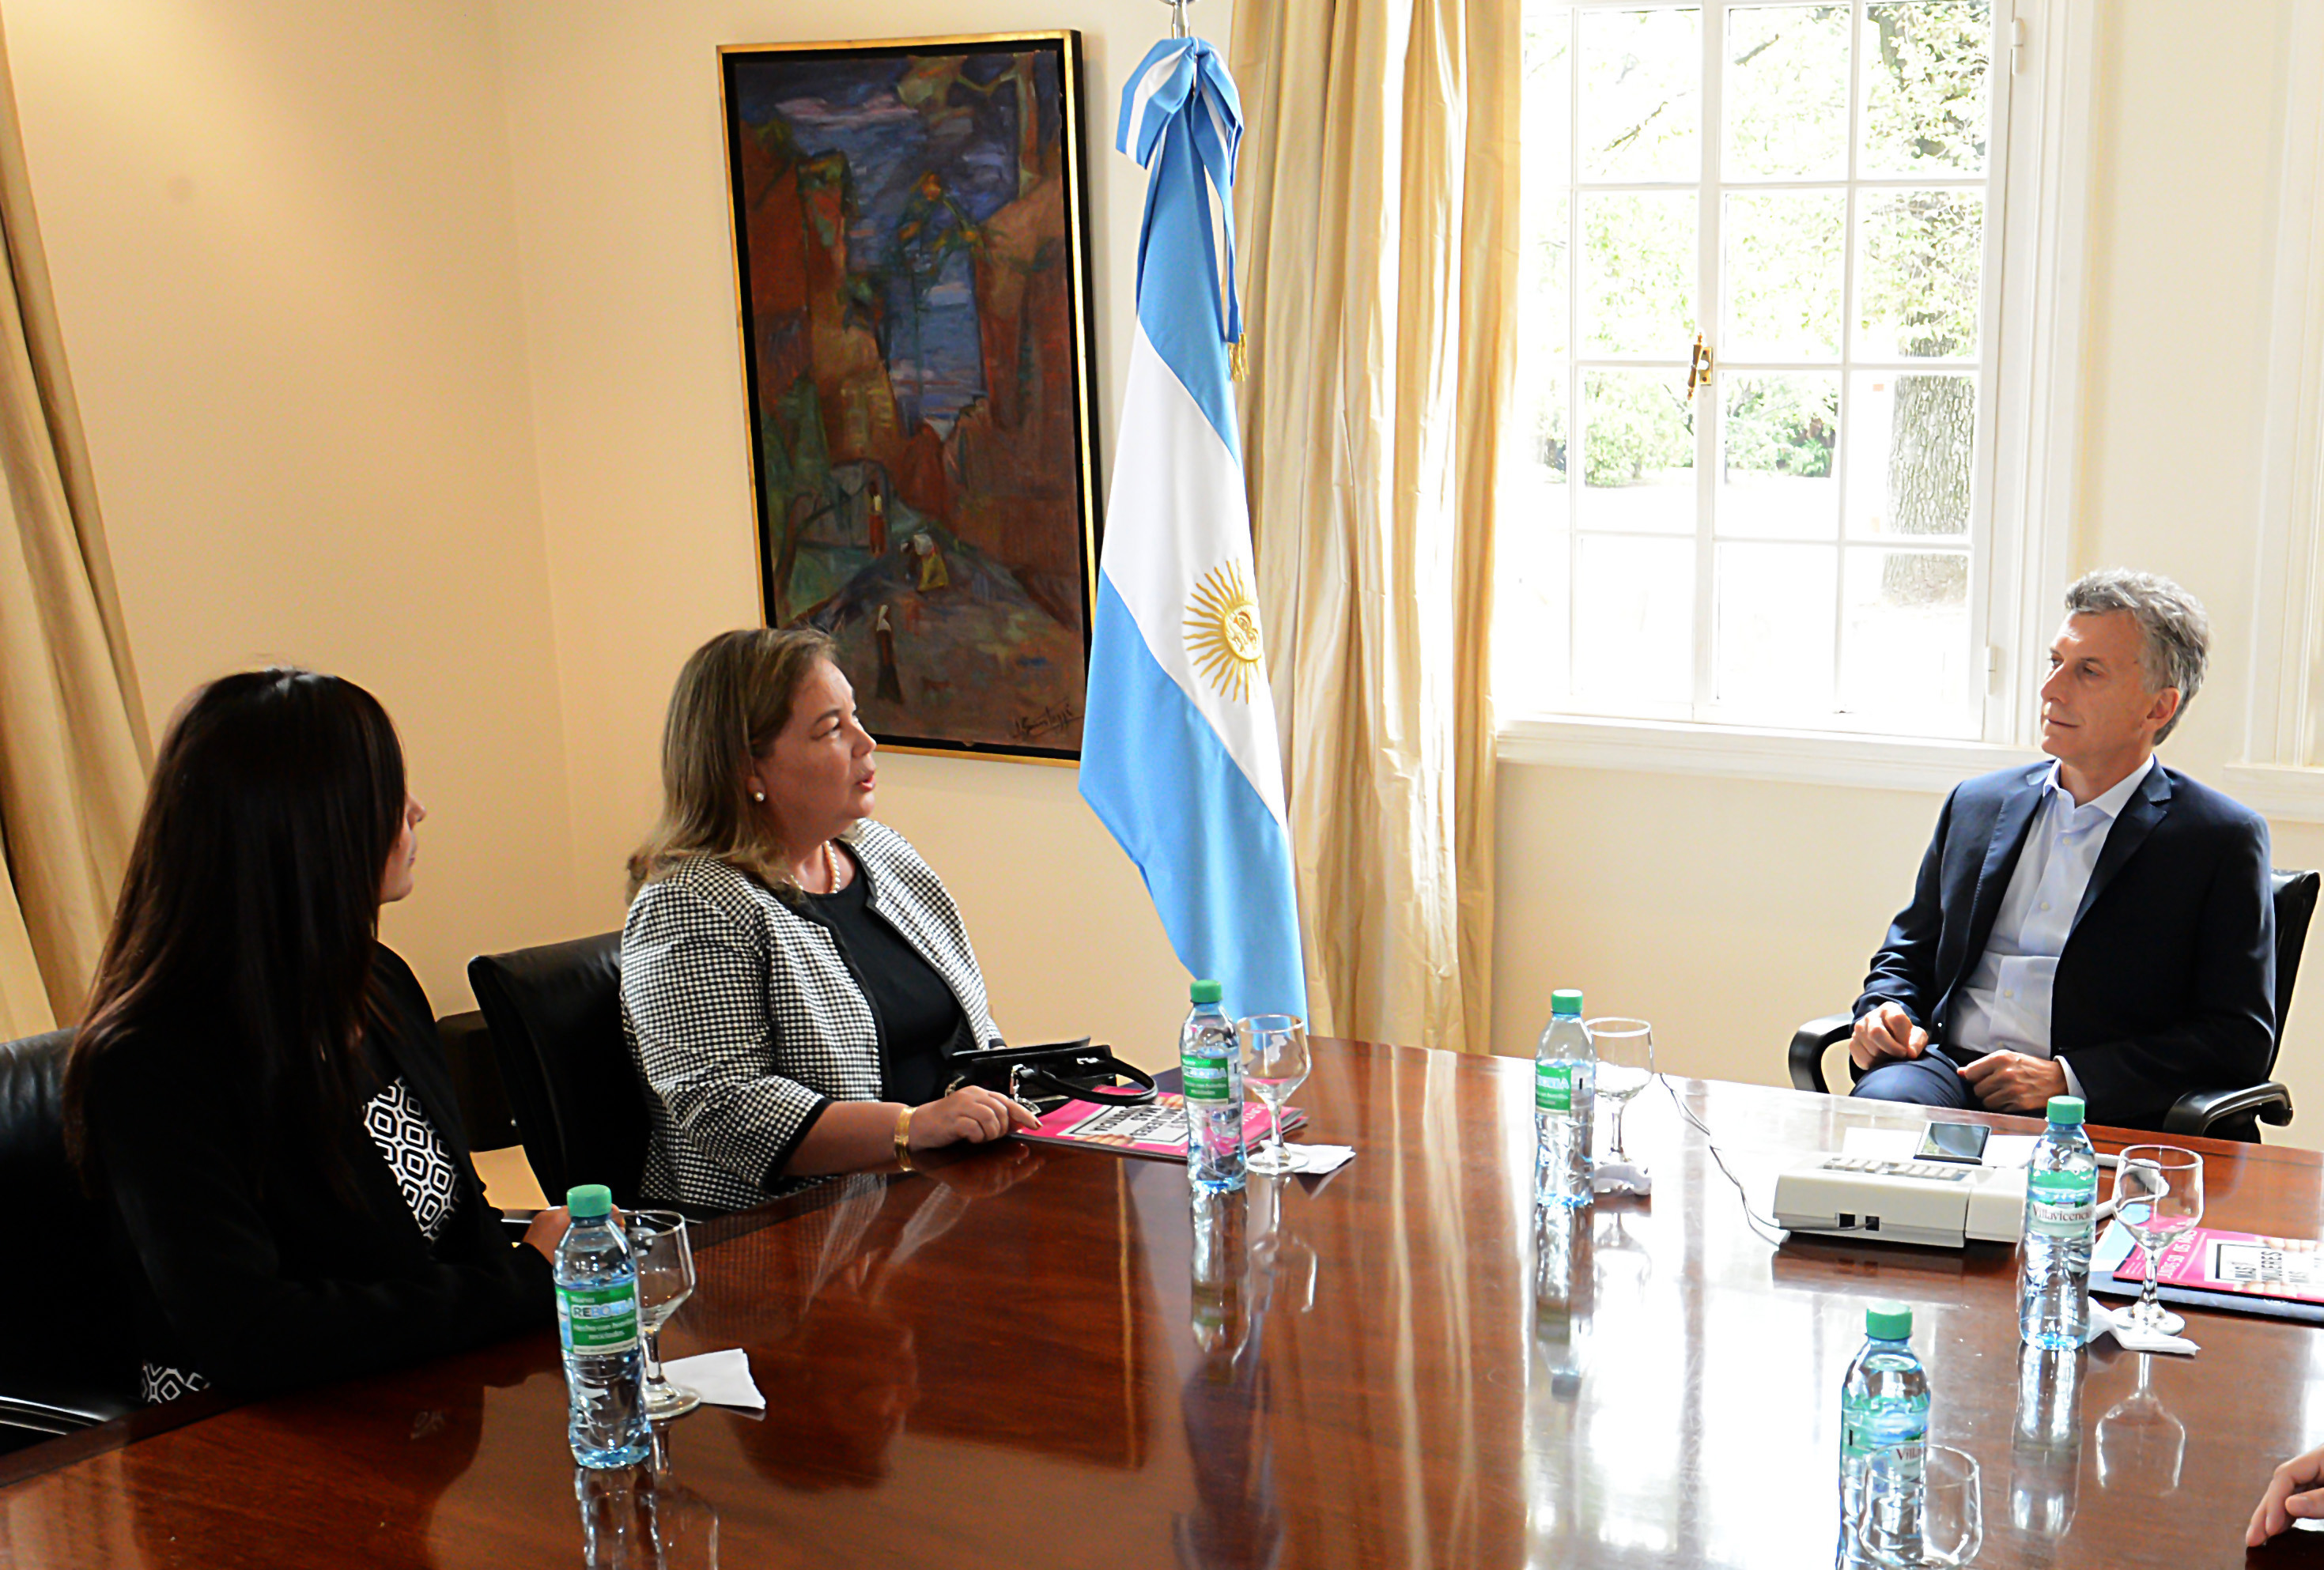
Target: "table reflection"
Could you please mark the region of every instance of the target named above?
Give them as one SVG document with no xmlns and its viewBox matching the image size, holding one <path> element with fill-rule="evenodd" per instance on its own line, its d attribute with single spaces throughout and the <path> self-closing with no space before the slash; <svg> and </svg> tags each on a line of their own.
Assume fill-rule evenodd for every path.
<svg viewBox="0 0 2324 1570">
<path fill-rule="evenodd" d="M 707 1501 L 679 1482 L 671 1461 L 669 1424 L 655 1425 L 652 1455 L 647 1462 L 632 1467 L 607 1469 L 576 1468 L 574 1488 L 578 1507 L 586 1570 L 718 1570 L 720 1516 Z"/>
<path fill-rule="evenodd" d="M 1559 1401 L 1572 1401 L 1579 1396 L 1582 1377 L 1583 1353 L 1595 1295 L 1594 1244 L 1596 1220 L 1591 1207 L 1571 1207 L 1554 1203 L 1537 1203 L 1534 1211 L 1535 1266 L 1534 1270 L 1535 1344 L 1548 1375 L 1551 1395 Z"/>
<path fill-rule="evenodd" d="M 1305 1314 L 1314 1306 L 1317 1272 L 1316 1252 L 1283 1217 L 1283 1189 L 1295 1180 L 1253 1175 L 1241 1193 L 1190 1192 L 1190 1332 L 1197 1353 L 1180 1393 L 1181 1418 L 1194 1476 L 1195 1508 L 1174 1518 L 1174 1542 L 1184 1570 L 1268 1570 L 1282 1557 L 1285 1523 L 1277 1495 L 1271 1434 L 1272 1383 L 1265 1348 L 1268 1317 Z"/>
<path fill-rule="evenodd" d="M 2138 1354 L 2138 1383 L 2133 1393 L 2107 1411 L 2097 1426 L 2097 1457 L 2101 1487 L 2129 1495 L 2160 1497 L 2174 1492 L 2180 1484 L 2187 1434 L 2183 1423 L 2163 1405 L 2151 1387 L 2153 1354 Z"/>
<path fill-rule="evenodd" d="M 2021 1350 L 2011 1456 L 2010 1521 L 2017 1530 L 2045 1538 L 2062 1538 L 2071 1527 L 2077 1507 L 2080 1463 L 2082 1386 L 2087 1354 L 2080 1349 L 2061 1352 L 2025 1345 Z"/>
</svg>

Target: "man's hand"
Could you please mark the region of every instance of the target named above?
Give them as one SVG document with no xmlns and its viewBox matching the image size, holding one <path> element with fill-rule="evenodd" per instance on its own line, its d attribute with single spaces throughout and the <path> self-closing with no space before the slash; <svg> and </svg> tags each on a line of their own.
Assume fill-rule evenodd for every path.
<svg viewBox="0 0 2324 1570">
<path fill-rule="evenodd" d="M 1926 1031 L 1914 1024 L 1901 1006 L 1886 1002 L 1855 1020 L 1849 1050 L 1857 1069 L 1868 1070 L 1885 1060 L 1914 1059 L 1923 1055 L 1930 1041 Z"/>
<path fill-rule="evenodd" d="M 1958 1070 L 1986 1110 L 2032 1115 L 2045 1114 L 2049 1098 L 2070 1093 L 2063 1065 L 2055 1060 L 2012 1051 L 1997 1051 L 1978 1059 Z"/>
<path fill-rule="evenodd" d="M 2294 1519 L 2324 1518 L 2324 1492 L 2316 1486 L 2324 1480 L 2324 1446 L 2291 1459 L 2276 1468 L 2247 1528 L 2246 1545 L 2253 1547 L 2263 1546 L 2269 1538 L 2290 1529 Z"/>
</svg>

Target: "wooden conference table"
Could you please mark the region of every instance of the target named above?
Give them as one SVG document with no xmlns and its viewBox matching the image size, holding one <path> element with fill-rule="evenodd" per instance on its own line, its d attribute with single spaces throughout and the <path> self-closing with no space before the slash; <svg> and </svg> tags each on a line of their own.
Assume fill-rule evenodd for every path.
<svg viewBox="0 0 2324 1570">
<path fill-rule="evenodd" d="M 2013 1443 L 2019 1377 L 2011 1252 L 1764 1243 L 1672 1096 L 1651 1085 L 1629 1110 L 1628 1145 L 1655 1175 L 1653 1199 L 1600 1202 L 1576 1244 L 1571 1310 L 1537 1311 L 1531 1267 L 1529 1064 L 1341 1042 L 1317 1043 L 1309 1136 L 1360 1151 L 1328 1181 L 1256 1180 L 1199 1291 L 1184 1170 L 1091 1152 L 1012 1146 L 974 1153 L 935 1176 L 862 1176 L 698 1231 L 701 1287 L 665 1336 L 670 1355 L 741 1345 L 772 1409 L 762 1420 L 708 1408 L 670 1428 L 667 1472 L 630 1495 L 578 1499 L 551 1335 L 295 1399 L 136 1418 L 0 1461 L 0 1563 L 16 1566 L 332 1565 L 562 1566 L 598 1564 L 796 1565 L 1355 1566 L 1359 1565 L 1823 1566 L 1833 1556 L 1838 1389 L 1871 1297 L 1908 1300 L 1935 1391 L 1932 1437 L 1979 1458 L 1987 1533 L 1980 1566 L 2242 1565 L 2241 1527 L 2273 1462 L 2324 1438 L 2324 1335 L 2306 1326 L 2190 1312 L 2193 1361 L 2084 1354 L 2061 1451 Z M 1764 1087 L 1674 1081 L 1762 1206 L 1779 1166 L 1895 1113 Z M 2291 1235 L 2324 1234 L 2324 1173 L 2311 1152 L 2205 1143 L 2211 1221 Z M 2324 1563 L 2324 1545 L 2298 1533 L 2253 1563 Z M 661 1559 L 616 1532 L 650 1520 L 669 1544 Z"/>
</svg>

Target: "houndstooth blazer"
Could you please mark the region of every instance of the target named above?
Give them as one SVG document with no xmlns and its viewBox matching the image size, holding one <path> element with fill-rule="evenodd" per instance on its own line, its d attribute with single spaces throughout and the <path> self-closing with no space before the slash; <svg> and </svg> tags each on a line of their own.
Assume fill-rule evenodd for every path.
<svg viewBox="0 0 2324 1570">
<path fill-rule="evenodd" d="M 646 1197 L 713 1208 L 742 1208 L 806 1185 L 806 1180 L 772 1179 L 830 1101 L 878 1099 L 881 1088 L 881 1041 L 875 1015 L 832 932 L 755 879 L 713 858 L 692 858 L 641 889 L 632 904 L 621 941 L 621 1001 L 625 1041 L 650 1090 L 650 1136 L 641 1187 Z M 850 840 L 866 881 L 869 904 L 949 985 L 966 1026 L 953 1048 L 1003 1044 L 989 1014 L 984 983 L 958 910 L 936 875 L 899 833 L 865 819 Z"/>
</svg>

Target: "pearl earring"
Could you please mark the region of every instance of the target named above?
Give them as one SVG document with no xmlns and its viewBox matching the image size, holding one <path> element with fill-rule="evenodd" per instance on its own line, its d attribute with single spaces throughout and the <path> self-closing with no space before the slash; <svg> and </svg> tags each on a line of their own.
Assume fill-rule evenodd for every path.
<svg viewBox="0 0 2324 1570">
<path fill-rule="evenodd" d="M 763 790 L 754 789 L 752 793 L 752 797 L 754 803 L 762 804 L 766 799 Z"/>
</svg>

